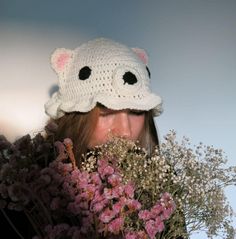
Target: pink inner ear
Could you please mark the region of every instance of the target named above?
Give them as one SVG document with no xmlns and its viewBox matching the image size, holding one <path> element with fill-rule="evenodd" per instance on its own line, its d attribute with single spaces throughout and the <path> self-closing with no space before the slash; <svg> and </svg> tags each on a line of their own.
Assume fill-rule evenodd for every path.
<svg viewBox="0 0 236 239">
<path fill-rule="evenodd" d="M 145 51 L 145 50 L 138 48 L 132 48 L 132 49 L 138 56 L 142 61 L 143 63 L 147 65 L 148 63 L 148 57 L 146 52 Z"/>
<path fill-rule="evenodd" d="M 70 54 L 66 53 L 62 53 L 57 59 L 56 63 L 57 69 L 61 70 L 63 69 L 65 65 L 68 61 L 70 57 Z"/>
</svg>

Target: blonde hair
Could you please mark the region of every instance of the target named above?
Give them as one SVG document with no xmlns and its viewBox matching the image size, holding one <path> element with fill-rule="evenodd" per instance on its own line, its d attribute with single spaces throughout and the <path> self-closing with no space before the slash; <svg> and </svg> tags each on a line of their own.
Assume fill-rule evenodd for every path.
<svg viewBox="0 0 236 239">
<path fill-rule="evenodd" d="M 62 141 L 66 138 L 70 138 L 73 142 L 74 147 L 73 148 L 74 153 L 77 160 L 77 164 L 80 165 L 81 163 L 81 156 L 87 153 L 88 149 L 88 145 L 95 129 L 100 112 L 101 108 L 101 105 L 97 105 L 94 109 L 86 113 L 77 112 L 67 113 L 60 118 L 55 120 L 51 119 L 47 124 L 55 124 L 57 128 L 52 131 L 47 130 L 48 136 L 52 135 L 54 140 L 57 141 L 57 140 Z M 138 140 L 141 147 L 144 147 L 150 155 L 155 146 L 159 147 L 159 142 L 156 128 L 153 116 L 152 110 L 148 111 L 145 111 L 145 124 L 140 136 Z"/>
</svg>

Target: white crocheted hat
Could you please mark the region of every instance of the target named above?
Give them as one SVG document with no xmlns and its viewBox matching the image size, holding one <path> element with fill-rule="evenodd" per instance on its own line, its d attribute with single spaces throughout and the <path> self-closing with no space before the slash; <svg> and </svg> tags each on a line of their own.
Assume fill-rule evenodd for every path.
<svg viewBox="0 0 236 239">
<path fill-rule="evenodd" d="M 51 57 L 51 62 L 52 66 L 59 78 L 59 90 L 53 94 L 52 98 L 45 104 L 45 111 L 50 117 L 56 119 L 62 117 L 67 112 L 87 112 L 94 108 L 98 102 L 108 108 L 116 110 L 128 109 L 143 110 L 153 110 L 155 116 L 159 115 L 162 111 L 161 106 L 162 101 L 160 96 L 153 94 L 149 87 L 150 73 L 147 67 L 148 56 L 144 50 L 137 48 L 129 48 L 119 43 L 109 39 L 99 38 L 88 42 L 73 50 L 61 48 L 55 50 Z"/>
</svg>

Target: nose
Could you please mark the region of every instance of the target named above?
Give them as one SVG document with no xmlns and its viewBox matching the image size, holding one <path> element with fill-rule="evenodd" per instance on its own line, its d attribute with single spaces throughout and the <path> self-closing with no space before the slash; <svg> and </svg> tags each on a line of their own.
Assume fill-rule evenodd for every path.
<svg viewBox="0 0 236 239">
<path fill-rule="evenodd" d="M 127 139 L 131 139 L 132 135 L 131 124 L 129 117 L 129 114 L 126 112 L 120 112 L 116 114 L 114 118 L 113 125 L 111 131 L 114 136 L 122 137 Z"/>
</svg>

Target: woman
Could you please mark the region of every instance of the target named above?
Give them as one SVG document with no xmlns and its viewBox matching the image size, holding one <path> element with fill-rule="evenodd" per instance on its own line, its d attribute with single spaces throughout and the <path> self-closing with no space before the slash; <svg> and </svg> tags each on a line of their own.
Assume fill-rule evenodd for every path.
<svg viewBox="0 0 236 239">
<path fill-rule="evenodd" d="M 157 133 L 153 118 L 161 113 L 161 105 L 162 101 L 160 97 L 152 93 L 149 88 L 150 74 L 148 67 L 148 57 L 144 50 L 137 48 L 129 48 L 121 44 L 108 39 L 100 38 L 88 42 L 72 51 L 64 48 L 56 50 L 52 55 L 51 62 L 53 67 L 59 78 L 59 89 L 45 105 L 45 111 L 58 126 L 55 135 L 56 139 L 62 140 L 66 137 L 70 137 L 76 146 L 74 150 L 77 159 L 90 148 L 106 142 L 111 134 L 117 136 L 137 141 L 151 153 L 154 146 L 158 144 L 158 140 Z"/>
<path fill-rule="evenodd" d="M 153 151 L 154 147 L 159 145 L 157 132 L 154 121 L 154 117 L 159 115 L 162 111 L 162 101 L 161 97 L 152 93 L 150 89 L 150 72 L 148 66 L 148 57 L 146 53 L 143 49 L 135 48 L 129 48 L 126 46 L 108 39 L 100 38 L 88 42 L 79 47 L 74 50 L 70 50 L 62 48 L 55 51 L 52 55 L 51 62 L 53 67 L 59 78 L 59 89 L 45 105 L 45 110 L 57 127 L 53 135 L 57 141 L 69 137 L 75 145 L 74 152 L 80 166 L 82 156 L 90 149 L 96 146 L 107 142 L 111 135 L 121 137 L 139 142 L 141 146 L 147 149 L 149 154 Z"/>
<path fill-rule="evenodd" d="M 148 68 L 148 57 L 144 50 L 137 48 L 129 48 L 122 44 L 113 41 L 109 39 L 100 38 L 88 42 L 73 50 L 61 48 L 54 51 L 51 58 L 52 67 L 58 75 L 59 81 L 59 89 L 45 105 L 45 112 L 50 118 L 49 123 L 46 127 L 48 134 L 48 138 L 53 137 L 53 140 L 63 140 L 68 137 L 73 141 L 75 158 L 78 160 L 77 165 L 80 166 L 83 154 L 98 145 L 104 144 L 109 140 L 111 136 L 116 136 L 139 142 L 140 146 L 145 147 L 150 155 L 154 148 L 159 145 L 157 132 L 154 121 L 154 117 L 159 115 L 163 109 L 161 108 L 162 102 L 160 96 L 153 94 L 150 89 L 150 72 Z M 34 231 L 25 222 L 25 228 L 19 229 L 23 235 L 34 236 Z M 51 125 L 57 126 L 52 131 Z M 26 221 L 25 217 L 19 220 Z"/>
</svg>

